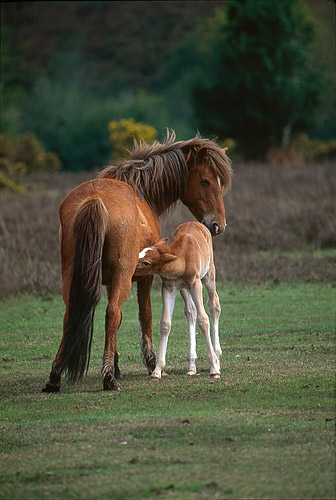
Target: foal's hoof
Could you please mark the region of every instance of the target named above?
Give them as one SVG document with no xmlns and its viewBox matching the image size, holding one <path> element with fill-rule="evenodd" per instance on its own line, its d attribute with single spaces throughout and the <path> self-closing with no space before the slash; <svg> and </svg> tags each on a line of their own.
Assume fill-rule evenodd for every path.
<svg viewBox="0 0 336 500">
<path fill-rule="evenodd" d="M 43 389 L 42 388 L 42 392 L 47 393 L 56 393 L 60 391 L 60 385 L 56 385 L 51 383 L 52 382 L 47 381 Z"/>
<path fill-rule="evenodd" d="M 221 377 L 221 375 L 219 374 L 211 374 L 210 377 L 212 379 L 220 379 Z"/>
<path fill-rule="evenodd" d="M 188 370 L 187 373 L 187 375 L 191 376 L 195 376 L 196 375 L 196 371 L 190 370 Z"/>
</svg>

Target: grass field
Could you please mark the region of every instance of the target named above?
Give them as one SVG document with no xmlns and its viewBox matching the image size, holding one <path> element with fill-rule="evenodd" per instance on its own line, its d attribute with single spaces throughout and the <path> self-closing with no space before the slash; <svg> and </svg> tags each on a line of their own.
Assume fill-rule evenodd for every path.
<svg viewBox="0 0 336 500">
<path fill-rule="evenodd" d="M 97 310 L 90 368 L 81 386 L 69 386 L 64 382 L 60 394 L 45 395 L 41 391 L 60 340 L 63 306 L 60 296 L 25 296 L 4 299 L 0 304 L 1 358 L 1 478 L 0 497 L 8 499 L 55 498 L 127 499 L 304 498 L 334 498 L 335 358 L 335 289 L 330 284 L 282 283 L 278 285 L 218 285 L 222 308 L 220 331 L 223 352 L 221 380 L 211 382 L 204 340 L 198 335 L 198 376 L 188 378 L 185 374 L 188 341 L 181 299 L 177 301 L 167 359 L 167 377 L 158 382 L 151 382 L 141 361 L 135 295 L 134 288 L 124 307 L 118 347 L 123 378 L 120 393 L 102 391 L 99 372 L 103 347 L 104 314 L 105 300 L 101 300 Z M 158 329 L 161 306 L 160 293 L 155 288 L 152 293 L 154 317 L 154 343 L 158 347 Z"/>
</svg>

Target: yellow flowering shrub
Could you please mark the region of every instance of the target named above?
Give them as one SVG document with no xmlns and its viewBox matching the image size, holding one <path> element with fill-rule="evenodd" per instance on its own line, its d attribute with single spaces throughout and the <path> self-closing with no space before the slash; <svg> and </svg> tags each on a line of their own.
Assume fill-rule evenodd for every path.
<svg viewBox="0 0 336 500">
<path fill-rule="evenodd" d="M 149 144 L 153 143 L 157 135 L 157 130 L 153 127 L 147 124 L 137 122 L 132 118 L 128 119 L 122 119 L 119 121 L 113 121 L 108 124 L 108 129 L 110 133 L 109 137 L 113 147 L 113 158 L 118 159 L 124 157 L 127 151 L 132 146 L 134 138 L 139 142 L 144 141 Z"/>
<path fill-rule="evenodd" d="M 297 137 L 293 144 L 294 148 L 300 151 L 307 162 L 328 161 L 334 161 L 336 158 L 336 139 L 332 139 L 328 141 L 317 139 L 310 139 L 305 133 Z"/>
<path fill-rule="evenodd" d="M 61 164 L 59 157 L 55 153 L 49 152 L 45 152 L 41 143 L 34 134 L 28 133 L 17 140 L 5 134 L 0 134 L 0 188 L 7 189 L 17 192 L 24 192 L 24 188 L 20 182 L 21 177 L 27 173 L 37 172 L 54 171 L 60 170 Z"/>
</svg>

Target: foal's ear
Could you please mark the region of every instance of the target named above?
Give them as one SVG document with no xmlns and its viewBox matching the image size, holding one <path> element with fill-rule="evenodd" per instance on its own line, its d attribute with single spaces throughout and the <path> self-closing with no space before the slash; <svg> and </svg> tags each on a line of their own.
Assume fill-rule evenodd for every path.
<svg viewBox="0 0 336 500">
<path fill-rule="evenodd" d="M 177 259 L 178 257 L 178 256 L 165 252 L 166 253 L 162 253 L 160 258 L 162 263 L 168 263 L 173 261 Z"/>
<path fill-rule="evenodd" d="M 165 238 L 164 238 L 160 240 L 159 240 L 158 244 L 168 244 L 168 240 L 169 238 L 167 237 Z"/>
</svg>

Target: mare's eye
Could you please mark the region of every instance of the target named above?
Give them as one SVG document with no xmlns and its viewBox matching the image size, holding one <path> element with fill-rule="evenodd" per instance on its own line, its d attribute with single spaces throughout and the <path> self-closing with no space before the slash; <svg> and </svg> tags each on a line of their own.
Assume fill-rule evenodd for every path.
<svg viewBox="0 0 336 500">
<path fill-rule="evenodd" d="M 210 184 L 209 180 L 205 178 L 201 178 L 200 181 L 202 185 L 206 186 L 210 186 Z"/>
</svg>

